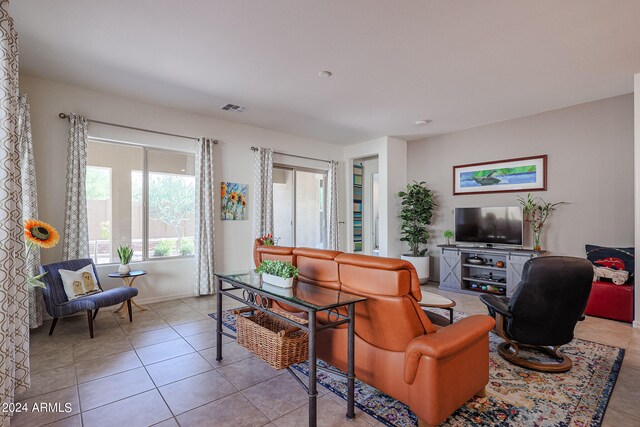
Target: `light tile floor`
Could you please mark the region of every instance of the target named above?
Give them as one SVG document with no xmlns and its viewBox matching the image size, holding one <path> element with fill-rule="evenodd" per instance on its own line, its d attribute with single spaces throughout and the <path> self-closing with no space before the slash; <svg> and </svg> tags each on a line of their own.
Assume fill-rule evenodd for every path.
<svg viewBox="0 0 640 427">
<path fill-rule="evenodd" d="M 215 345 L 214 322 L 207 314 L 215 311 L 215 297 L 195 297 L 148 305 L 148 311 L 135 311 L 133 324 L 109 311 L 100 312 L 95 322 L 95 339 L 89 339 L 85 315 L 59 321 L 53 336 L 48 336 L 49 322 L 31 333 L 32 388 L 17 397 L 17 401 L 27 403 L 30 409 L 34 403 L 71 403 L 71 412 L 39 412 L 17 413 L 12 420 L 11 426 L 128 426 L 304 426 L 307 419 L 307 395 L 286 371 L 275 371 L 225 336 L 222 363 L 215 362 Z M 577 326 L 577 337 L 628 349 L 622 369 L 605 417 L 604 426 L 640 426 L 640 331 L 623 323 L 594 318 L 588 318 Z M 345 401 L 320 386 L 318 404 L 318 426 L 367 426 L 379 424 L 376 420 L 359 411 L 354 422 L 345 420 Z M 468 313 L 485 313 L 485 308 L 475 296 L 450 293 L 428 285 L 427 290 L 448 296 L 457 302 L 456 309 Z M 223 309 L 238 307 L 236 301 L 224 298 Z"/>
</svg>

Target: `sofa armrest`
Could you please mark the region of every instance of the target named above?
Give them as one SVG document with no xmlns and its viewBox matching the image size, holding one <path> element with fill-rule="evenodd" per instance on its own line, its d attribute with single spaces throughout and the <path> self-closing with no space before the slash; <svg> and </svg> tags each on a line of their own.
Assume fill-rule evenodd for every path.
<svg viewBox="0 0 640 427">
<path fill-rule="evenodd" d="M 436 359 L 442 359 L 453 356 L 460 353 L 483 337 L 487 339 L 489 331 L 493 329 L 495 325 L 495 321 L 492 317 L 484 315 L 474 315 L 463 319 L 449 326 L 443 328 L 434 333 L 423 335 L 412 340 L 407 347 L 405 354 L 405 373 L 404 378 L 406 383 L 411 384 L 415 381 L 421 356 L 424 356 Z"/>
<path fill-rule="evenodd" d="M 509 309 L 504 297 L 503 298 L 493 295 L 485 294 L 480 296 L 480 300 L 491 310 L 491 309 L 496 312 L 507 318 L 512 318 L 513 316 Z M 493 311 L 491 314 L 493 315 Z"/>
</svg>

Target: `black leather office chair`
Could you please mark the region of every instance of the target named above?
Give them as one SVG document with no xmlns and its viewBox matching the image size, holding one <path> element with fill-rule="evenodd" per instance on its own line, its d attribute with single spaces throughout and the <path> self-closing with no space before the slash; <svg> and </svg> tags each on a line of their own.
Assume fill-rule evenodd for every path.
<svg viewBox="0 0 640 427">
<path fill-rule="evenodd" d="M 532 259 L 526 262 L 523 268 L 521 281 L 510 298 L 487 294 L 479 296 L 481 300 L 489 309 L 490 314 L 496 317 L 496 330 L 505 341 L 499 345 L 498 349 L 501 356 L 510 362 L 522 367 L 545 372 L 566 372 L 572 368 L 572 359 L 559 351 L 559 347 L 572 341 L 575 327 L 578 321 L 583 319 L 593 280 L 593 268 L 591 263 L 585 259 L 570 257 L 551 256 Z M 544 363 L 520 358 L 519 354 L 521 348 L 529 348 L 546 353 L 559 362 Z"/>
</svg>

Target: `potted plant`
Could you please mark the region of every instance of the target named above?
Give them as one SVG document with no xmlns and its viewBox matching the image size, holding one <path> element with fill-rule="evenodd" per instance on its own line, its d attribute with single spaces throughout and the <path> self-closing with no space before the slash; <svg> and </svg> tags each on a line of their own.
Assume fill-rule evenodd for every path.
<svg viewBox="0 0 640 427">
<path fill-rule="evenodd" d="M 293 286 L 293 279 L 298 277 L 298 269 L 289 262 L 288 261 L 270 260 L 264 260 L 257 269 L 256 272 L 261 274 L 264 282 L 277 286 L 285 288 L 289 288 Z"/>
<path fill-rule="evenodd" d="M 436 205 L 433 199 L 433 194 L 431 190 L 427 189 L 425 182 L 415 182 L 411 184 L 408 184 L 406 190 L 398 193 L 398 196 L 402 199 L 400 216 L 401 222 L 401 241 L 407 242 L 411 252 L 400 257 L 412 263 L 416 269 L 421 283 L 426 283 L 429 277 L 429 259 L 427 255 L 427 248 L 421 248 L 427 244 L 430 237 L 427 227 L 431 222 L 433 211 Z"/>
<path fill-rule="evenodd" d="M 133 254 L 133 249 L 126 245 L 120 245 L 118 249 L 117 248 L 117 253 L 121 263 L 118 269 L 118 273 L 122 275 L 128 274 L 131 270 L 129 264 L 132 258 Z"/>
<path fill-rule="evenodd" d="M 534 197 L 529 193 L 526 199 L 520 196 L 518 198 L 519 203 L 522 205 L 525 220 L 531 225 L 533 236 L 534 250 L 538 251 L 541 250 L 540 242 L 543 226 L 548 216 L 560 205 L 568 203 L 566 202 L 548 203 L 539 197 Z"/>
<path fill-rule="evenodd" d="M 451 240 L 454 236 L 454 232 L 452 230 L 448 229 L 444 231 L 443 236 L 446 238 L 447 242 L 446 244 L 449 245 L 451 244 Z"/>
</svg>

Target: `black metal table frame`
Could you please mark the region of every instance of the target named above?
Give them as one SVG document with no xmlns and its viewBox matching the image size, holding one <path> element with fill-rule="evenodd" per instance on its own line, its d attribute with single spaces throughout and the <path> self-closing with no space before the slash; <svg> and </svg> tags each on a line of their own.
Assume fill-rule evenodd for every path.
<svg viewBox="0 0 640 427">
<path fill-rule="evenodd" d="M 260 289 L 245 284 L 239 281 L 235 281 L 227 277 L 216 276 L 217 280 L 217 290 L 216 297 L 217 301 L 216 326 L 217 339 L 216 348 L 216 361 L 222 361 L 222 335 L 227 336 L 235 339 L 237 337 L 222 330 L 222 296 L 225 295 L 257 310 L 267 313 L 301 329 L 307 331 L 309 338 L 309 351 L 308 362 L 309 368 L 307 385 L 294 373 L 290 367 L 286 368 L 301 386 L 307 391 L 309 408 L 309 427 L 317 426 L 317 368 L 322 369 L 343 377 L 347 378 L 347 410 L 346 417 L 350 419 L 355 418 L 354 398 L 355 382 L 354 358 L 355 336 L 355 304 L 359 301 L 342 304 L 338 303 L 331 307 L 324 310 L 317 310 L 277 296 L 260 292 Z M 317 366 L 316 361 L 316 333 L 321 330 L 340 325 L 348 322 L 348 367 L 346 375 L 339 371 Z M 296 322 L 268 309 L 272 300 L 285 303 L 307 313 L 307 325 Z M 316 325 L 316 315 L 318 311 L 327 311 L 330 321 L 333 315 L 337 321 L 321 325 Z M 337 311 L 338 307 L 348 306 L 347 317 Z M 239 297 L 229 291 L 243 289 L 243 296 Z M 231 288 L 223 288 L 223 282 L 230 284 Z"/>
</svg>

